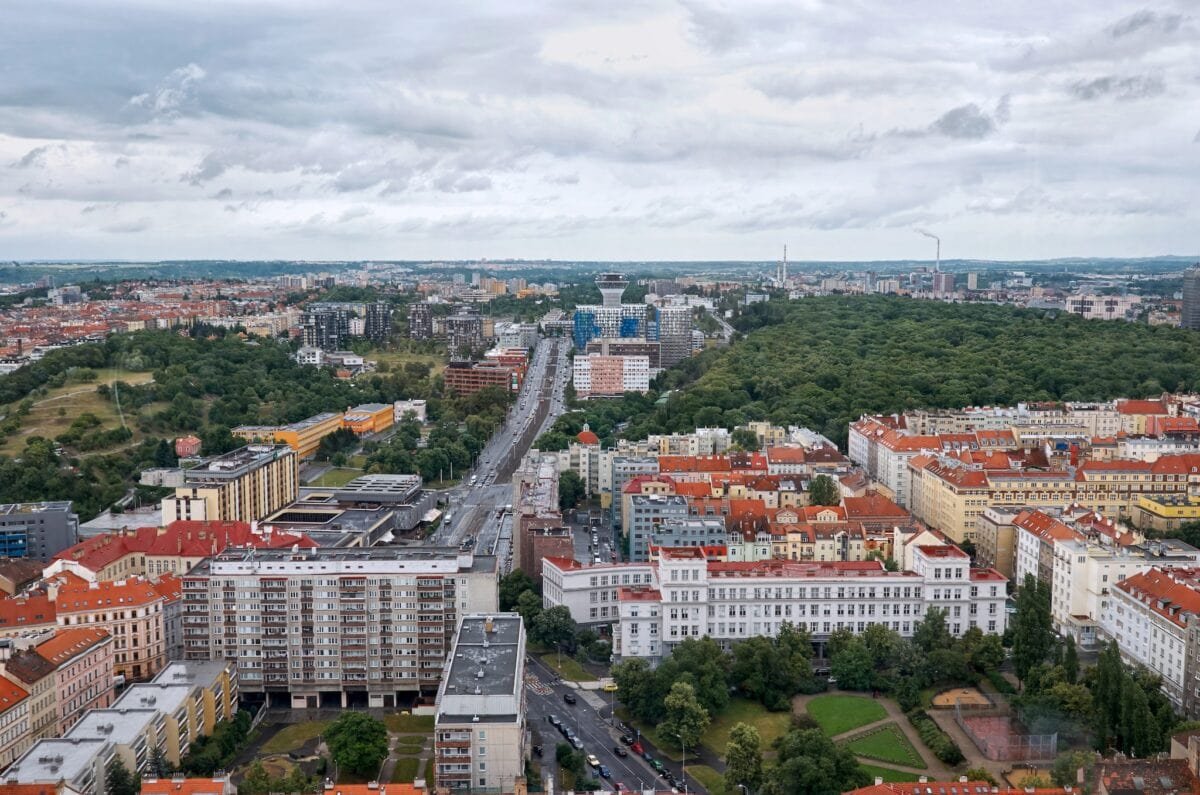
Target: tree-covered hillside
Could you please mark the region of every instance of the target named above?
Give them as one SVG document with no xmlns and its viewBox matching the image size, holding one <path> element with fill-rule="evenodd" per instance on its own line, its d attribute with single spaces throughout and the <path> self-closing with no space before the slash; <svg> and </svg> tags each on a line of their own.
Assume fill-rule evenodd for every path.
<svg viewBox="0 0 1200 795">
<path fill-rule="evenodd" d="M 599 415 L 625 414 L 625 435 L 636 439 L 655 432 L 689 431 L 698 426 L 729 426 L 760 419 L 811 427 L 844 445 L 848 424 L 866 412 L 892 412 L 910 409 L 1006 404 L 1038 400 L 1083 400 L 1151 396 L 1166 391 L 1200 388 L 1200 336 L 1191 331 L 1111 321 L 1088 321 L 1077 316 L 1003 306 L 946 303 L 879 296 L 832 296 L 758 304 L 746 309 L 734 324 L 747 335 L 728 349 L 704 353 L 663 374 L 656 385 L 661 393 L 672 390 L 664 404 L 628 400 L 625 412 L 610 404 Z M 601 432 L 607 430 L 603 416 L 596 416 Z M 575 416 L 568 422 L 579 425 L 586 417 Z"/>
</svg>

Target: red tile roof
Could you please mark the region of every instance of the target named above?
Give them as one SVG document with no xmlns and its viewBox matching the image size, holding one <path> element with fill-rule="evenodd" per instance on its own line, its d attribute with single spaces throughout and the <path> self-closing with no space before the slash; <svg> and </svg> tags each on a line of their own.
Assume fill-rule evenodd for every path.
<svg viewBox="0 0 1200 795">
<path fill-rule="evenodd" d="M 112 637 L 106 630 L 98 628 L 81 628 L 59 628 L 52 637 L 34 647 L 38 654 L 58 666 L 86 652 Z"/>
<path fill-rule="evenodd" d="M 847 519 L 860 520 L 871 518 L 887 518 L 906 519 L 910 517 L 909 512 L 899 506 L 893 501 L 878 493 L 870 493 L 862 497 L 847 497 L 843 499 L 844 514 Z"/>
<path fill-rule="evenodd" d="M 164 599 L 168 604 L 181 600 L 183 595 L 181 581 L 177 577 L 172 574 L 161 575 L 156 581 L 151 582 L 153 587 Z"/>
<path fill-rule="evenodd" d="M 23 688 L 16 683 L 4 676 L 0 676 L 0 712 L 6 711 L 28 697 L 29 693 Z"/>
<path fill-rule="evenodd" d="M 803 447 L 771 447 L 766 449 L 766 456 L 769 462 L 775 464 L 803 464 L 806 460 L 806 454 Z"/>
<path fill-rule="evenodd" d="M 570 570 L 583 568 L 582 564 L 574 559 L 556 556 L 547 556 L 543 558 L 543 563 L 548 563 L 561 570 Z"/>
<path fill-rule="evenodd" d="M 919 545 L 917 548 L 929 557 L 950 558 L 968 558 L 967 554 L 957 547 L 950 545 Z"/>
<path fill-rule="evenodd" d="M 661 601 L 661 592 L 655 589 L 644 587 L 621 587 L 618 592 L 618 601 Z"/>
<path fill-rule="evenodd" d="M 55 624 L 57 614 L 55 604 L 47 596 L 32 596 L 0 599 L 0 630 L 5 630 L 17 627 L 35 627 Z"/>
<path fill-rule="evenodd" d="M 669 455 L 667 456 L 659 456 L 658 460 L 660 472 L 726 472 L 731 471 L 730 459 L 726 456 L 687 456 Z"/>
<path fill-rule="evenodd" d="M 1168 570 L 1153 569 L 1128 577 L 1114 586 L 1147 605 L 1155 613 L 1180 627 L 1186 627 L 1188 616 L 1200 616 L 1200 568 Z"/>
<path fill-rule="evenodd" d="M 57 593 L 56 606 L 59 614 L 68 614 L 110 608 L 148 605 L 163 601 L 163 597 L 149 581 L 139 578 L 131 578 L 127 580 L 105 581 L 95 583 L 86 588 L 64 588 Z"/>
<path fill-rule="evenodd" d="M 982 781 L 972 781 L 962 782 L 957 780 L 952 782 L 938 781 L 891 783 L 881 783 L 846 791 L 843 795 L 1067 795 L 1068 790 L 1057 787 L 1031 789 L 1013 788 L 993 788 L 990 783 Z"/>
<path fill-rule="evenodd" d="M 1129 415 L 1146 415 L 1167 414 L 1167 409 L 1164 403 L 1160 400 L 1118 400 L 1116 406 L 1118 413 Z"/>
</svg>

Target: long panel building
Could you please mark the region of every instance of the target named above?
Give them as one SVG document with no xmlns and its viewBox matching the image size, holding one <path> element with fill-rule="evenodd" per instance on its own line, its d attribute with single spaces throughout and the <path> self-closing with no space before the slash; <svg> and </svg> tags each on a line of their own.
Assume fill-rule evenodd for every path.
<svg viewBox="0 0 1200 795">
<path fill-rule="evenodd" d="M 273 705 L 306 708 L 325 706 L 399 707 L 435 697 L 460 614 L 497 611 L 496 559 L 448 548 L 377 547 L 362 549 L 229 550 L 205 560 L 184 577 L 184 653 L 187 660 L 236 660 L 243 694 L 262 694 Z"/>
<path fill-rule="evenodd" d="M 185 471 L 183 485 L 176 488 L 176 493 L 162 500 L 162 519 L 165 524 L 178 520 L 210 520 L 251 522 L 263 519 L 294 501 L 298 494 L 298 464 L 296 452 L 288 445 L 253 444 L 204 461 L 201 465 Z"/>
</svg>

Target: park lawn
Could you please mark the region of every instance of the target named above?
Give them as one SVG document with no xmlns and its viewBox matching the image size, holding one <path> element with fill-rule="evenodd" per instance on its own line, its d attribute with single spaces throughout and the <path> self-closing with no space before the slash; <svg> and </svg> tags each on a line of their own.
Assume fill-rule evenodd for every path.
<svg viewBox="0 0 1200 795">
<path fill-rule="evenodd" d="M 416 777 L 420 767 L 420 759 L 411 757 L 399 757 L 396 761 L 392 777 L 392 782 L 412 782 Z"/>
<path fill-rule="evenodd" d="M 777 738 L 785 734 L 790 726 L 791 716 L 789 712 L 769 712 L 758 702 L 742 698 L 731 698 L 727 708 L 713 718 L 708 729 L 701 739 L 701 743 L 723 759 L 732 729 L 738 723 L 746 723 L 755 727 L 760 735 L 762 748 L 769 749 Z"/>
<path fill-rule="evenodd" d="M 566 655 L 561 656 L 561 666 L 559 662 L 560 658 L 557 653 L 552 652 L 542 655 L 541 659 L 543 663 L 556 672 L 564 679 L 576 682 L 592 682 L 597 681 L 596 677 L 588 672 L 574 659 Z"/>
<path fill-rule="evenodd" d="M 925 762 L 894 721 L 872 730 L 868 733 L 849 740 L 844 745 L 856 755 L 879 761 L 922 769 L 926 767 Z"/>
<path fill-rule="evenodd" d="M 726 795 L 726 791 L 723 776 L 711 767 L 703 765 L 689 767 L 687 771 L 689 775 L 695 778 L 708 791 L 709 795 Z"/>
<path fill-rule="evenodd" d="M 330 724 L 330 722 L 320 721 L 311 721 L 286 726 L 260 747 L 260 754 L 283 754 L 292 752 L 297 750 L 307 742 L 321 735 Z"/>
<path fill-rule="evenodd" d="M 809 714 L 829 737 L 835 737 L 846 732 L 885 718 L 887 713 L 883 706 L 873 699 L 860 696 L 840 695 L 821 695 L 808 701 L 807 710 Z"/>
<path fill-rule="evenodd" d="M 859 767 L 872 777 L 881 777 L 884 782 L 892 783 L 913 782 L 918 781 L 919 775 L 882 766 L 868 764 L 860 762 Z"/>
<path fill-rule="evenodd" d="M 434 715 L 413 715 L 393 714 L 385 717 L 384 722 L 389 730 L 396 733 L 432 733 L 434 729 Z"/>
<path fill-rule="evenodd" d="M 319 487 L 340 487 L 364 474 L 361 469 L 343 468 L 331 468 L 307 485 Z"/>
<path fill-rule="evenodd" d="M 418 362 L 432 365 L 431 377 L 439 374 L 445 367 L 445 357 L 434 354 L 426 354 L 397 351 L 387 351 L 374 349 L 364 357 L 380 363 L 387 363 L 390 369 L 403 368 L 403 365 L 412 362 Z"/>
</svg>

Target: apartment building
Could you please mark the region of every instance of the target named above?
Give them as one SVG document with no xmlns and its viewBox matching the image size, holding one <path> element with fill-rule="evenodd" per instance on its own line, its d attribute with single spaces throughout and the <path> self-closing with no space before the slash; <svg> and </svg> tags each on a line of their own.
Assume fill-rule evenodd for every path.
<svg viewBox="0 0 1200 795">
<path fill-rule="evenodd" d="M 208 460 L 184 472 L 184 486 L 177 487 L 175 494 L 162 500 L 162 516 L 164 524 L 179 520 L 211 520 L 251 522 L 263 519 L 295 501 L 298 494 L 298 457 L 289 445 L 249 445 Z"/>
<path fill-rule="evenodd" d="M 1163 690 L 1176 710 L 1183 711 L 1185 704 L 1185 692 L 1189 679 L 1187 646 L 1189 623 L 1200 618 L 1200 569 L 1193 567 L 1165 569 L 1155 567 L 1128 577 L 1112 586 L 1110 599 L 1100 613 L 1098 624 L 1103 636 L 1116 641 L 1122 657 L 1128 663 L 1144 667 L 1161 677 Z"/>
<path fill-rule="evenodd" d="M 1076 540 L 1057 541 L 1054 545 L 1054 567 L 1051 592 L 1051 615 L 1054 628 L 1062 635 L 1072 634 L 1081 648 L 1093 648 L 1099 640 L 1098 623 L 1105 610 L 1109 608 L 1113 591 L 1117 584 L 1128 578 L 1152 569 L 1193 568 L 1200 565 L 1200 550 L 1175 539 L 1168 539 L 1125 546 L 1097 543 L 1092 539 Z"/>
<path fill-rule="evenodd" d="M 709 635 L 728 649 L 733 643 L 751 637 L 776 634 L 785 622 L 808 630 L 820 650 L 829 634 L 843 627 L 860 633 L 871 623 L 881 623 L 908 638 L 929 609 L 945 610 L 948 629 L 958 637 L 974 626 L 989 634 L 1002 634 L 1005 628 L 1006 579 L 993 569 L 972 569 L 965 553 L 950 545 L 923 545 L 914 550 L 914 571 L 890 572 L 878 561 L 811 563 L 776 560 L 747 563 L 712 563 L 695 549 L 663 550 L 651 569 L 652 581 L 649 585 L 621 587 L 618 592 L 620 625 L 614 654 L 659 660 L 685 638 Z"/>
<path fill-rule="evenodd" d="M 461 396 L 471 395 L 487 387 L 495 387 L 514 392 L 520 388 L 520 379 L 516 370 L 509 366 L 496 363 L 452 361 L 442 372 L 446 390 Z"/>
<path fill-rule="evenodd" d="M 264 548 L 316 547 L 317 543 L 304 534 L 277 531 L 271 527 L 233 521 L 189 521 L 179 520 L 162 527 L 148 527 L 117 531 L 89 538 L 59 553 L 42 572 L 48 578 L 66 572 L 89 582 L 114 580 L 137 576 L 182 575 L 208 556 L 219 553 L 229 546 Z"/>
<path fill-rule="evenodd" d="M 994 506 L 986 508 L 976 519 L 975 528 L 976 560 L 982 566 L 992 567 L 1011 580 L 1016 577 L 1016 556 L 1017 552 L 1015 520 L 1020 512 L 1020 508 L 1008 506 Z"/>
<path fill-rule="evenodd" d="M 342 426 L 360 436 L 379 433 L 385 431 L 393 425 L 395 417 L 395 409 L 393 404 L 373 403 L 360 405 L 347 411 L 344 416 Z"/>
<path fill-rule="evenodd" d="M 30 728 L 30 714 L 31 702 L 30 693 L 10 678 L 0 676 L 0 768 L 6 767 L 16 760 L 31 745 Z"/>
<path fill-rule="evenodd" d="M 580 624 L 613 624 L 618 620 L 618 596 L 621 588 L 645 586 L 649 587 L 653 581 L 653 566 L 649 563 L 605 563 L 587 567 L 568 557 L 548 557 L 543 560 L 543 603 L 546 608 L 561 605 L 568 607 L 573 619 Z"/>
<path fill-rule="evenodd" d="M 942 451 L 942 442 L 938 436 L 906 434 L 894 423 L 885 422 L 884 418 L 864 417 L 850 425 L 847 450 L 849 459 L 864 469 L 871 479 L 881 485 L 898 504 L 907 507 L 910 489 L 908 484 L 910 476 L 908 462 L 917 455 L 936 453 Z"/>
<path fill-rule="evenodd" d="M 378 547 L 349 549 L 227 550 L 202 562 L 184 577 L 184 653 L 187 660 L 235 660 L 242 692 L 264 693 L 270 704 L 302 708 L 324 706 L 399 707 L 420 696 L 434 697 L 460 614 L 497 610 L 496 559 L 454 549 L 430 547 Z"/>
<path fill-rule="evenodd" d="M 166 642 L 164 624 L 164 597 L 151 581 L 140 578 L 131 578 L 126 580 L 85 583 L 70 583 L 59 588 L 55 596 L 57 619 L 60 626 L 106 630 L 114 639 L 114 674 L 128 681 L 148 680 L 166 664 Z"/>
<path fill-rule="evenodd" d="M 46 560 L 77 541 L 79 521 L 70 501 L 0 504 L 0 558 L 28 558 L 36 560 Z"/>
<path fill-rule="evenodd" d="M 49 738 L 40 740 L 28 748 L 4 773 L 7 782 L 22 785 L 40 785 L 57 790 L 66 795 L 105 795 L 107 769 L 118 757 L 115 747 L 109 740 L 97 738 Z"/>
<path fill-rule="evenodd" d="M 524 777 L 526 724 L 524 691 L 525 633 L 521 617 L 513 613 L 464 615 L 460 621 L 436 700 L 434 759 L 439 786 L 474 791 L 509 792 L 517 778 Z"/>
<path fill-rule="evenodd" d="M 631 562 L 643 562 L 648 560 L 651 540 L 665 522 L 685 522 L 689 515 L 689 502 L 684 496 L 668 494 L 635 494 L 628 497 L 629 508 L 627 525 L 625 529 L 629 539 L 628 547 Z"/>
<path fill-rule="evenodd" d="M 650 374 L 649 358 L 645 356 L 624 356 L 597 354 L 576 355 L 573 361 L 573 384 L 577 397 L 584 399 L 591 397 L 616 397 L 628 392 L 644 393 L 649 390 Z"/>
<path fill-rule="evenodd" d="M 111 699 L 114 680 L 112 638 L 104 630 L 86 629 L 60 629 L 15 650 L 2 666 L 4 675 L 28 692 L 28 721 L 27 730 L 30 741 L 62 735 L 74 724 L 84 710 L 106 706 Z"/>
<path fill-rule="evenodd" d="M 14 597 L 0 598 L 0 638 L 25 635 L 33 631 L 53 630 L 57 625 L 57 612 L 54 600 L 44 594 L 36 593 Z"/>
<path fill-rule="evenodd" d="M 173 777 L 160 779 L 151 775 L 142 777 L 140 795 L 236 795 L 237 789 L 232 783 L 228 775 L 217 775 L 211 778 L 188 778 L 176 773 Z M 382 789 L 377 789 L 372 795 L 387 795 Z M 342 795 L 350 795 L 343 788 Z M 406 795 L 402 791 L 393 795 Z"/>
</svg>

